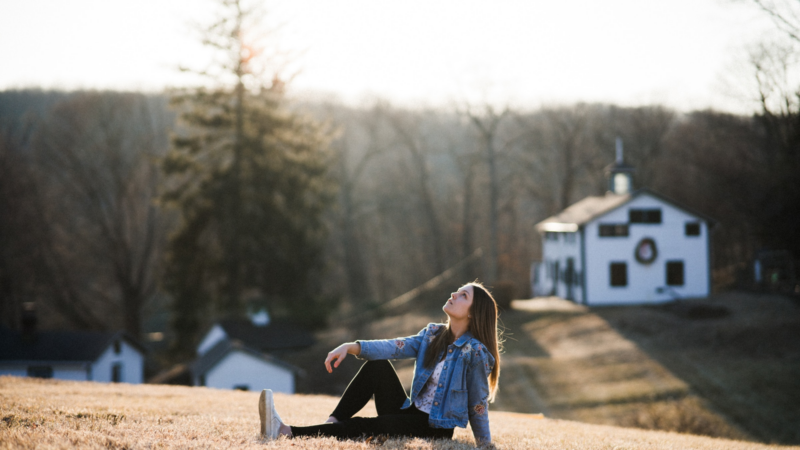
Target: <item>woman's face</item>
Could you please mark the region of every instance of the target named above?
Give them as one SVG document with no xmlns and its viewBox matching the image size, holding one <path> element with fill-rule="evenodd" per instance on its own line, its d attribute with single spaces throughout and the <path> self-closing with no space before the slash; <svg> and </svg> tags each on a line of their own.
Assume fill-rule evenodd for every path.
<svg viewBox="0 0 800 450">
<path fill-rule="evenodd" d="M 461 319 L 467 319 L 470 313 L 470 309 L 473 301 L 473 286 L 469 285 L 465 285 L 457 291 L 452 293 L 450 298 L 444 306 L 443 311 L 452 319 L 458 320 Z"/>
</svg>

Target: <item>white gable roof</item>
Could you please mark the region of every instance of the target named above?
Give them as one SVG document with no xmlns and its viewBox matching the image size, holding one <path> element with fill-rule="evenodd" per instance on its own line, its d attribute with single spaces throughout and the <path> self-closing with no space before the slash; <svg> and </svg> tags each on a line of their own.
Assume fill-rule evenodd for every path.
<svg viewBox="0 0 800 450">
<path fill-rule="evenodd" d="M 205 336 L 201 341 L 197 348 L 197 355 L 202 356 L 209 350 L 221 341 L 228 338 L 227 334 L 222 327 L 218 324 L 214 324 L 214 325 Z"/>
</svg>

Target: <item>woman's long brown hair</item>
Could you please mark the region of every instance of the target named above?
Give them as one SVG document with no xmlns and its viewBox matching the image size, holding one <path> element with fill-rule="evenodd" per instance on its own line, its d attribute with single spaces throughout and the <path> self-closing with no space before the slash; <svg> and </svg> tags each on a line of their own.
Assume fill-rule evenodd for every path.
<svg viewBox="0 0 800 450">
<path fill-rule="evenodd" d="M 470 317 L 468 329 L 476 339 L 483 343 L 496 360 L 489 377 L 490 396 L 488 400 L 493 403 L 498 386 L 498 382 L 500 370 L 500 348 L 501 342 L 499 338 L 497 325 L 498 313 L 496 302 L 489 291 L 478 281 L 466 284 L 473 287 L 473 300 L 470 310 Z M 454 341 L 451 331 L 448 317 L 448 323 L 444 330 L 438 333 L 427 349 L 423 363 L 425 367 L 431 368 L 437 363 L 436 358 Z"/>
</svg>

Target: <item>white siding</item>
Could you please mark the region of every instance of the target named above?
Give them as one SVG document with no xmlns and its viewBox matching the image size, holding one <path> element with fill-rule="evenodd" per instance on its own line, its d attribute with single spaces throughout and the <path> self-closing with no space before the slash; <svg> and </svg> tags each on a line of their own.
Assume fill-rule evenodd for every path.
<svg viewBox="0 0 800 450">
<path fill-rule="evenodd" d="M 201 341 L 197 348 L 197 355 L 202 356 L 215 345 L 219 342 L 228 337 L 224 330 L 219 324 L 215 324 L 209 331 Z"/>
<path fill-rule="evenodd" d="M 702 220 L 647 194 L 642 194 L 623 206 L 587 224 L 585 228 L 587 268 L 586 276 L 588 305 L 650 303 L 669 301 L 675 298 L 667 291 L 658 294 L 657 288 L 666 286 L 666 261 L 679 260 L 684 262 L 684 285 L 668 288 L 681 297 L 703 297 L 709 294 L 708 224 Z M 599 223 L 629 223 L 628 211 L 633 208 L 659 208 L 662 212 L 662 224 L 629 224 L 629 237 L 599 237 Z M 657 258 L 650 264 L 641 264 L 634 257 L 635 246 L 643 239 L 649 237 L 655 241 L 658 253 Z M 624 287 L 610 287 L 610 262 L 627 262 L 628 285 Z M 700 236 L 685 236 L 685 226 L 686 222 L 700 222 Z"/>
<path fill-rule="evenodd" d="M 263 389 L 271 389 L 276 392 L 294 394 L 294 375 L 292 371 L 278 365 L 268 362 L 242 351 L 233 350 L 205 374 L 205 386 L 224 389 L 233 389 L 239 386 L 243 386 L 252 391 L 259 391 Z"/>
<path fill-rule="evenodd" d="M 53 370 L 52 378 L 57 379 L 79 381 L 87 381 L 87 369 L 85 365 L 81 364 L 50 362 L 38 362 L 25 365 L 16 364 L 4 365 L 0 365 L 0 375 L 8 375 L 22 377 L 27 377 L 28 371 L 28 366 L 32 365 L 43 366 L 50 366 Z"/>
<path fill-rule="evenodd" d="M 581 243 L 582 238 L 580 232 L 569 233 L 560 232 L 551 234 L 558 240 L 550 240 L 546 238 L 546 234 L 542 235 L 543 241 L 543 260 L 539 270 L 538 282 L 534 292 L 538 295 L 553 295 L 579 302 L 583 301 L 582 289 L 583 271 L 582 266 Z M 571 258 L 573 262 L 572 284 L 566 283 L 568 262 Z"/>
<path fill-rule="evenodd" d="M 11 365 L 0 365 L 0 375 L 5 375 L 21 377 L 27 377 L 27 366 Z"/>
<path fill-rule="evenodd" d="M 144 357 L 138 350 L 123 339 L 120 339 L 120 350 L 119 355 L 115 353 L 113 343 L 105 350 L 92 366 L 91 380 L 101 382 L 112 382 L 112 371 L 115 364 L 122 364 L 122 377 L 121 382 L 135 384 L 139 384 L 143 382 Z"/>
<path fill-rule="evenodd" d="M 53 378 L 62 380 L 85 381 L 88 379 L 87 371 L 87 367 L 83 365 L 53 365 Z"/>
</svg>

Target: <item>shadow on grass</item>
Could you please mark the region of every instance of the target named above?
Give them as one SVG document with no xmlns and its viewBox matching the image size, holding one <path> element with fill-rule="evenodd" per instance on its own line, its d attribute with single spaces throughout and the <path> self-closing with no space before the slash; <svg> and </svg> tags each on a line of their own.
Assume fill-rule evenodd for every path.
<svg viewBox="0 0 800 450">
<path fill-rule="evenodd" d="M 673 305 L 595 308 L 591 310 L 612 327 L 689 386 L 691 391 L 710 403 L 715 410 L 760 441 L 783 444 L 800 444 L 800 336 L 800 306 L 785 297 L 738 293 L 719 294 L 709 299 L 685 301 Z M 672 415 L 681 418 L 681 411 L 659 411 L 655 408 L 644 415 L 643 421 L 657 422 L 659 416 Z"/>
</svg>

